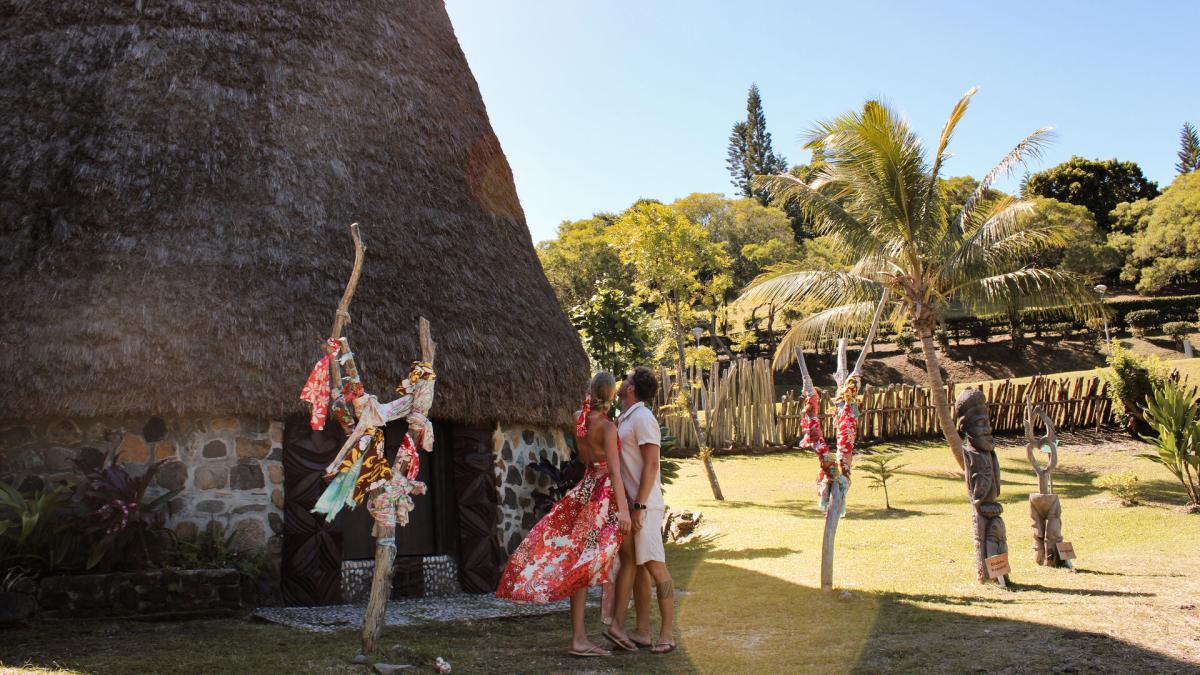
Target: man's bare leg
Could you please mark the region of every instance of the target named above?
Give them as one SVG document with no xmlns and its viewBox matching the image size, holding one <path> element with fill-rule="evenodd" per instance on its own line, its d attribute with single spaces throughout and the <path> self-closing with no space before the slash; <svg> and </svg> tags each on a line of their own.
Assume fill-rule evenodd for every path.
<svg viewBox="0 0 1200 675">
<path fill-rule="evenodd" d="M 673 650 L 675 644 L 674 635 L 674 598 L 675 594 L 673 580 L 665 563 L 651 560 L 646 562 L 644 566 L 649 573 L 655 583 L 662 622 L 657 644 L 652 651 L 656 653 L 670 651 L 664 647 L 669 644 Z"/>
<path fill-rule="evenodd" d="M 634 584 L 633 591 L 635 610 L 635 629 L 627 635 L 638 644 L 646 645 L 652 644 L 650 618 L 651 594 L 651 576 L 644 566 L 639 566 Z"/>
<path fill-rule="evenodd" d="M 635 563 L 635 553 L 633 537 L 626 537 L 619 551 L 620 565 L 615 586 L 614 603 L 612 619 L 608 632 L 614 637 L 620 640 L 627 640 L 628 636 L 625 629 L 625 623 L 630 596 L 633 592 L 635 581 L 639 568 Z"/>
</svg>

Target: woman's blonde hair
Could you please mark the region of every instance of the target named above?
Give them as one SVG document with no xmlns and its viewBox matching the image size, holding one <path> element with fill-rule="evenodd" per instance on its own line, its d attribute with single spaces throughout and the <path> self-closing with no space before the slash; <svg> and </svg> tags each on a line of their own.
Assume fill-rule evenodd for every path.
<svg viewBox="0 0 1200 675">
<path fill-rule="evenodd" d="M 598 404 L 610 402 L 616 397 L 616 382 L 614 376 L 610 373 L 606 371 L 600 371 L 595 374 L 590 383 L 589 388 L 589 392 L 594 404 Z"/>
</svg>

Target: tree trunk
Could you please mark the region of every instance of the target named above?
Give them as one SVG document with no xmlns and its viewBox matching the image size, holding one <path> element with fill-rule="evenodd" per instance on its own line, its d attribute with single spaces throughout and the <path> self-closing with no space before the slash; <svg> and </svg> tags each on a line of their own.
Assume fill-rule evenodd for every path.
<svg viewBox="0 0 1200 675">
<path fill-rule="evenodd" d="M 926 368 L 936 413 L 942 430 L 943 435 L 950 447 L 956 462 L 961 470 L 965 469 L 963 454 L 964 450 L 962 440 L 957 431 L 952 415 L 943 380 L 940 373 L 940 363 L 937 356 L 931 330 L 927 327 L 922 327 L 918 329 L 925 361 Z"/>
<path fill-rule="evenodd" d="M 710 330 L 714 344 L 717 350 L 725 355 L 732 360 L 735 356 L 719 336 L 718 332 L 716 314 L 716 310 L 714 310 L 711 317 L 710 324 Z"/>
<path fill-rule="evenodd" d="M 724 497 L 712 463 L 712 450 L 708 445 L 707 436 L 698 421 L 698 415 L 689 391 L 683 391 L 683 387 L 690 387 L 685 368 L 686 350 L 682 327 L 678 319 L 679 315 L 677 303 L 673 308 L 674 314 L 672 322 L 674 330 L 678 355 L 678 380 L 698 442 L 700 459 L 702 459 L 714 498 L 719 501 L 723 501 Z"/>
<path fill-rule="evenodd" d="M 830 499 L 825 515 L 825 521 L 822 542 L 821 569 L 821 587 L 824 592 L 832 591 L 833 585 L 833 569 L 834 549 L 837 527 L 840 520 L 844 500 L 844 496 L 835 479 L 828 486 Z"/>
</svg>

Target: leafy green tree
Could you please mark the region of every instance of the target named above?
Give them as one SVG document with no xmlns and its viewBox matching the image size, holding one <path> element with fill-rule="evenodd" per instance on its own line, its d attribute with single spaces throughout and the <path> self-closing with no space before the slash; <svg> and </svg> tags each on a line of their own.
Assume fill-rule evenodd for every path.
<svg viewBox="0 0 1200 675">
<path fill-rule="evenodd" d="M 1054 229 L 1065 233 L 1065 241 L 1062 245 L 1045 249 L 1034 258 L 1040 267 L 1054 268 L 1077 273 L 1093 284 L 1120 269 L 1124 259 L 1120 252 L 1109 246 L 1104 233 L 1100 231 L 1091 212 L 1082 206 L 1060 202 L 1054 199 L 1038 197 L 1033 200 L 1035 209 L 1025 217 L 1046 221 L 1037 227 Z"/>
<path fill-rule="evenodd" d="M 1178 177 L 1159 198 L 1119 211 L 1120 216 L 1128 219 L 1136 217 L 1133 234 L 1126 236 L 1112 235 L 1109 240 L 1115 248 L 1128 253 L 1122 279 L 1136 283 L 1138 292 L 1149 293 L 1156 292 L 1171 284 L 1196 279 L 1200 274 L 1200 172 L 1194 171 Z"/>
<path fill-rule="evenodd" d="M 627 211 L 614 225 L 610 233 L 610 241 L 619 252 L 621 259 L 634 270 L 634 288 L 644 301 L 658 307 L 667 320 L 675 342 L 678 380 L 682 387 L 687 381 L 685 366 L 687 358 L 684 317 L 697 305 L 708 306 L 714 296 L 722 295 L 730 282 L 729 259 L 720 243 L 712 241 L 704 228 L 692 222 L 675 208 L 656 204 L 643 204 Z M 700 452 L 714 496 L 718 501 L 723 498 L 711 459 L 712 449 L 689 396 L 682 396 L 686 402 L 693 427 L 699 440 Z"/>
<path fill-rule="evenodd" d="M 1152 199 L 1158 195 L 1157 183 L 1147 179 L 1138 165 L 1132 161 L 1104 160 L 1091 160 L 1076 156 L 1069 160 L 1045 171 L 1033 174 L 1027 181 L 1025 188 L 1029 195 L 1052 198 L 1062 202 L 1084 206 L 1092 212 L 1098 226 L 1106 232 L 1111 230 L 1114 222 L 1111 212 L 1120 202 L 1129 202 L 1144 198 Z"/>
<path fill-rule="evenodd" d="M 754 176 L 779 173 L 788 169 L 785 158 L 774 153 L 771 136 L 766 127 L 766 121 L 759 90 L 756 84 L 751 84 L 747 99 L 747 118 L 735 124 L 730 135 L 727 159 L 727 167 L 732 177 L 733 184 L 743 196 L 757 198 L 762 205 L 770 204 L 770 196 L 766 189 L 754 186 Z"/>
<path fill-rule="evenodd" d="M 1061 224 L 1025 218 L 1034 205 L 1008 197 L 988 201 L 990 185 L 1029 157 L 1037 157 L 1049 130 L 1040 130 L 1021 141 L 978 185 L 955 218 L 950 218 L 939 180 L 951 136 L 966 111 L 973 89 L 956 104 L 939 138 L 930 163 L 921 142 L 900 115 L 883 103 L 869 100 L 861 109 L 818 124 L 807 143 L 822 150 L 827 165 L 808 183 L 787 175 L 763 178 L 777 196 L 799 201 L 823 233 L 832 237 L 846 254 L 858 261 L 850 271 L 807 271 L 802 264 L 757 281 L 739 300 L 754 305 L 768 302 L 783 305 L 811 302 L 822 310 L 792 326 L 775 355 L 778 368 L 789 362 L 794 348 L 812 339 L 848 332 L 864 333 L 885 288 L 893 299 L 887 316 L 897 330 L 907 322 L 920 337 L 928 379 L 942 431 L 960 467 L 964 446 L 952 419 L 933 338 L 934 330 L 952 303 L 976 315 L 999 315 L 1014 303 L 1027 308 L 1060 308 L 1084 318 L 1099 312 L 1096 296 L 1082 278 L 1072 273 L 1026 264 L 1031 256 L 1067 240 Z"/>
<path fill-rule="evenodd" d="M 1200 136 L 1194 126 L 1186 121 L 1181 131 L 1180 148 L 1177 154 L 1178 162 L 1175 167 L 1180 175 L 1193 172 L 1200 168 Z"/>
<path fill-rule="evenodd" d="M 1197 388 L 1168 379 L 1155 386 L 1152 394 L 1146 399 L 1144 408 L 1146 421 L 1155 433 L 1142 438 L 1156 450 L 1155 454 L 1145 453 L 1136 456 L 1161 464 L 1174 474 L 1184 487 L 1189 503 L 1193 508 L 1200 507 L 1200 403 Z"/>
<path fill-rule="evenodd" d="M 601 283 L 595 293 L 584 302 L 574 307 L 570 315 L 575 328 L 579 332 L 594 369 L 606 370 L 619 376 L 645 361 L 650 356 L 650 317 L 633 297 L 619 289 Z"/>
<path fill-rule="evenodd" d="M 971 196 L 978 189 L 979 181 L 971 176 L 960 176 L 944 179 L 940 183 L 946 205 L 948 218 L 952 220 L 958 218 L 964 205 Z M 1007 196 L 1004 192 L 989 188 L 982 198 L 988 201 L 994 201 Z"/>
<path fill-rule="evenodd" d="M 568 316 L 576 306 L 588 300 L 602 285 L 632 294 L 632 271 L 620 261 L 615 249 L 609 244 L 607 233 L 616 217 L 601 214 L 590 219 L 563 222 L 559 225 L 556 239 L 540 242 L 537 247 L 537 252 L 547 278 L 560 304 Z"/>
<path fill-rule="evenodd" d="M 723 243 L 731 259 L 732 288 L 742 288 L 767 268 L 778 263 L 796 259 L 802 249 L 792 240 L 791 224 L 786 214 L 778 208 L 765 206 L 752 199 L 729 200 L 717 193 L 694 193 L 673 202 L 672 206 L 691 221 L 703 227 L 713 241 Z"/>
</svg>

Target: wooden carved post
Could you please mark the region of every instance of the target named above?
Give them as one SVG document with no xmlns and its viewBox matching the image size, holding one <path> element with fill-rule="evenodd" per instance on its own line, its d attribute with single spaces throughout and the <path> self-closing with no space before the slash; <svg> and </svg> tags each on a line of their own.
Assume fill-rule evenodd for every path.
<svg viewBox="0 0 1200 675">
<path fill-rule="evenodd" d="M 994 442 L 987 403 L 982 391 L 967 387 L 957 396 L 955 407 L 958 432 L 964 435 L 965 478 L 969 497 L 971 501 L 975 543 L 977 576 L 981 584 L 993 580 L 1005 587 L 1008 573 L 1006 530 L 1002 517 L 1003 507 L 998 502 L 1001 483 L 999 461 L 994 449 Z"/>
<path fill-rule="evenodd" d="M 811 447 L 817 452 L 820 469 L 818 478 L 820 507 L 825 511 L 825 526 L 822 539 L 821 584 L 823 590 L 831 592 L 833 585 L 833 559 L 837 525 L 845 510 L 845 496 L 848 491 L 860 412 L 858 393 L 862 378 L 861 369 L 869 352 L 884 308 L 891 293 L 885 289 L 874 313 L 870 327 L 853 371 L 847 369 L 846 338 L 840 338 L 838 344 L 838 367 L 835 377 L 838 388 L 834 429 L 837 446 L 833 457 L 820 433 L 820 397 L 813 386 L 801 350 L 795 350 L 804 381 L 805 410 L 803 425 L 806 431 L 801 447 Z"/>
<path fill-rule="evenodd" d="M 1053 567 L 1065 566 L 1073 570 L 1070 560 L 1064 560 L 1057 546 L 1063 541 L 1061 515 L 1061 504 L 1058 495 L 1054 494 L 1052 473 L 1057 464 L 1057 438 L 1053 422 L 1040 406 L 1035 409 L 1032 404 L 1026 403 L 1025 429 L 1027 458 L 1039 479 L 1039 492 L 1029 496 L 1034 542 L 1035 559 L 1038 564 Z M 1041 418 L 1047 432 L 1044 436 L 1034 437 L 1034 412 Z M 1035 455 L 1037 451 L 1046 453 L 1049 457 L 1045 466 L 1040 465 Z"/>
<path fill-rule="evenodd" d="M 375 566 L 369 598 L 362 627 L 361 646 L 361 656 L 371 654 L 378 650 L 379 639 L 385 620 L 386 605 L 392 589 L 396 549 L 394 544 L 395 526 L 382 527 L 377 522 L 373 529 L 373 534 L 376 538 Z M 429 322 L 423 317 L 419 319 L 418 326 L 422 362 L 432 365 L 436 352 L 436 343 L 432 340 Z M 397 461 L 393 468 L 393 472 L 402 472 L 406 468 L 400 465 L 403 453 L 397 453 Z M 377 491 L 372 491 L 369 499 L 376 497 Z"/>
</svg>

